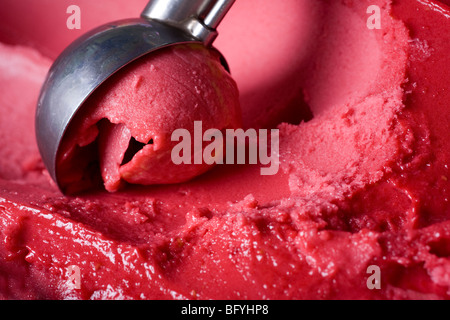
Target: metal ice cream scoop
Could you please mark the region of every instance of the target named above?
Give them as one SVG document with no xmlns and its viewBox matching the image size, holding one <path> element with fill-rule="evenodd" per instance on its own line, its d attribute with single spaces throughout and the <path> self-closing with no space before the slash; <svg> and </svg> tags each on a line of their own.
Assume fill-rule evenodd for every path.
<svg viewBox="0 0 450 320">
<path fill-rule="evenodd" d="M 201 43 L 209 47 L 217 36 L 217 27 L 236 0 L 151 0 L 144 9 L 140 18 L 117 21 L 99 27 L 82 36 L 65 49 L 52 66 L 43 85 L 38 102 L 35 121 L 37 143 L 44 163 L 51 176 L 58 185 L 56 162 L 61 142 L 71 121 L 88 97 L 106 80 L 120 69 L 136 59 L 161 48 L 182 43 Z"/>
</svg>

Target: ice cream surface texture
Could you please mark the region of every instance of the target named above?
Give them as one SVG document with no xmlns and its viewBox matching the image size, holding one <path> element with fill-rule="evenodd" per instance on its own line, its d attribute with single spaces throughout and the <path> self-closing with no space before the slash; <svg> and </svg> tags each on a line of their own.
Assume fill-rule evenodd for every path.
<svg viewBox="0 0 450 320">
<path fill-rule="evenodd" d="M 1 87 L 0 150 L 0 293 L 2 298 L 59 299 L 448 299 L 450 286 L 450 198 L 449 80 L 449 42 L 444 38 L 450 27 L 450 9 L 445 2 L 429 0 L 373 1 L 239 0 L 222 23 L 216 45 L 227 59 L 238 88 L 244 128 L 278 128 L 280 132 L 280 172 L 272 176 L 261 176 L 258 165 L 219 165 L 189 181 L 175 184 L 146 186 L 128 185 L 116 192 L 98 191 L 72 196 L 63 196 L 51 181 L 43 167 L 34 141 L 33 128 L 35 102 L 51 60 L 40 55 L 36 49 L 53 58 L 61 48 L 59 42 L 50 40 L 33 48 L 25 47 L 46 35 L 44 24 L 42 33 L 23 30 L 5 17 L 10 26 L 1 28 L 2 41 L 21 45 L 2 44 L 0 48 Z M 105 179 L 105 185 L 115 189 L 119 180 L 125 179 L 125 168 L 140 160 L 139 153 L 152 148 L 149 139 L 158 144 L 155 134 L 124 120 L 131 112 L 122 105 L 109 107 L 107 102 L 138 98 L 132 92 L 147 87 L 144 80 L 140 86 L 139 69 L 149 61 L 142 61 L 94 100 L 103 101 L 92 108 L 100 111 L 81 118 L 81 126 L 98 122 L 98 132 L 109 132 L 121 142 L 114 148 L 94 131 L 98 146 L 107 156 L 111 150 L 113 162 L 104 162 L 116 176 Z M 230 96 L 211 111 L 231 116 L 222 123 L 224 127 L 234 124 L 233 105 L 226 105 L 236 93 L 229 78 L 222 78 L 230 87 Z M 122 164 L 131 137 L 146 145 L 128 164 Z M 369 27 L 370 5 L 380 8 L 380 29 Z M 72 266 L 77 267 L 81 276 L 79 289 L 68 285 Z M 378 289 L 370 276 L 378 267 L 381 282 Z M 179 55 L 213 54 L 189 50 Z M 160 132 L 173 130 L 169 120 Z M 11 10 L 17 9 L 14 1 L 6 1 Z M 74 132 L 72 143 L 85 132 Z M 195 96 L 192 90 L 187 90 L 186 99 Z M 155 125 L 165 125 L 153 119 L 147 119 Z M 136 0 L 136 9 L 146 4 Z M 113 91 L 117 100 L 107 98 Z M 208 115 L 206 108 L 198 116 Z M 167 62 L 166 68 L 177 67 Z"/>
</svg>

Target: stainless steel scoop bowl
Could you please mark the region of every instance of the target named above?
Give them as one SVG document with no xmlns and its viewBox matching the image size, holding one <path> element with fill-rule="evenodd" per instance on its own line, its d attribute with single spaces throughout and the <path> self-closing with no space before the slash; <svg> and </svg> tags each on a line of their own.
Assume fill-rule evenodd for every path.
<svg viewBox="0 0 450 320">
<path fill-rule="evenodd" d="M 87 33 L 75 41 L 63 51 L 53 64 L 42 87 L 37 107 L 35 121 L 36 138 L 41 156 L 46 167 L 56 184 L 61 188 L 58 181 L 56 163 L 58 153 L 63 137 L 75 115 L 89 96 L 106 80 L 120 69 L 135 60 L 154 51 L 168 46 L 185 43 L 201 43 L 209 47 L 217 36 L 217 27 L 236 0 L 151 0 L 144 9 L 140 18 L 123 20 L 106 24 Z"/>
</svg>

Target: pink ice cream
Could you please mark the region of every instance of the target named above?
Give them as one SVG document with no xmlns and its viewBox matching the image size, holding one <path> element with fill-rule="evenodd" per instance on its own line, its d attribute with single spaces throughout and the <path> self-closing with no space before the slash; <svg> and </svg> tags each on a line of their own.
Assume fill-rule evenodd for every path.
<svg viewBox="0 0 450 320">
<path fill-rule="evenodd" d="M 220 165 L 183 183 L 146 186 L 130 184 L 113 193 L 100 190 L 74 196 L 63 196 L 49 178 L 41 162 L 33 137 L 33 114 L 38 93 L 51 62 L 37 51 L 53 58 L 77 35 L 58 28 L 55 40 L 47 35 L 66 15 L 63 1 L 41 4 L 54 12 L 54 21 L 37 15 L 34 21 L 46 20 L 39 31 L 20 21 L 14 23 L 4 11 L 0 12 L 0 39 L 8 44 L 0 45 L 0 107 L 5 116 L 0 118 L 0 133 L 5 143 L 0 143 L 0 297 L 10 299 L 348 299 L 448 299 L 450 295 L 450 203 L 449 170 L 450 156 L 448 90 L 450 45 L 444 36 L 450 28 L 450 8 L 444 1 L 420 0 L 332 1 L 288 0 L 280 2 L 261 0 L 238 0 L 221 26 L 216 46 L 226 57 L 239 91 L 243 128 L 278 128 L 280 132 L 280 171 L 274 176 L 260 176 L 259 165 Z M 147 135 L 141 124 L 125 121 L 130 111 L 111 104 L 124 98 L 135 99 L 140 70 L 151 70 L 152 62 L 143 60 L 100 91 L 77 128 L 90 128 L 97 122 L 101 131 L 74 131 L 67 144 L 97 138 L 102 159 L 106 187 L 115 189 L 129 172 L 136 173 L 134 164 L 152 160 L 152 145 L 145 147 L 127 164 L 122 164 L 131 135 L 146 145 L 159 132 L 170 132 L 172 124 L 145 119 L 162 129 Z M 222 126 L 236 125 L 235 87 L 210 52 L 183 49 L 187 55 L 206 55 L 224 78 L 210 78 L 206 67 L 203 79 L 222 81 L 230 88 L 228 99 L 206 106 L 200 116 L 208 115 L 208 107 L 231 117 Z M 84 28 L 136 13 L 129 8 L 143 8 L 146 1 L 127 1 L 108 8 L 103 21 L 87 9 Z M 368 6 L 380 7 L 381 29 L 368 29 Z M 67 286 L 69 266 L 78 266 L 82 278 L 79 290 Z M 381 280 L 379 289 L 368 286 L 371 267 L 379 267 Z M 20 10 L 16 1 L 5 0 L 8 11 Z M 30 10 L 39 10 L 35 2 L 29 1 Z M 78 1 L 83 8 L 91 8 L 89 2 Z M 187 115 L 187 124 L 198 116 Z M 198 101 L 192 89 L 189 98 Z M 145 72 L 145 80 L 153 74 Z"/>
<path fill-rule="evenodd" d="M 146 185 L 184 182 L 206 171 L 211 166 L 202 164 L 174 164 L 171 153 L 177 142 L 172 140 L 172 133 L 177 129 L 181 128 L 193 131 L 195 121 L 201 121 L 204 132 L 211 128 L 222 130 L 238 128 L 242 124 L 237 85 L 221 64 L 219 54 L 200 45 L 181 45 L 166 48 L 137 61 L 108 80 L 86 103 L 68 133 L 57 161 L 59 178 L 64 189 L 69 192 L 82 190 L 91 184 L 95 184 L 95 173 L 92 168 L 98 160 L 101 174 L 107 191 L 117 191 L 123 182 Z"/>
</svg>

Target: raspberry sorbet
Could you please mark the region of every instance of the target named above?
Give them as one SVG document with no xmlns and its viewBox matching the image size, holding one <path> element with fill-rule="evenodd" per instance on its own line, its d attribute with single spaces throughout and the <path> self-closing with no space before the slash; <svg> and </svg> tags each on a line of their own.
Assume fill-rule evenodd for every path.
<svg viewBox="0 0 450 320">
<path fill-rule="evenodd" d="M 448 299 L 450 295 L 450 97 L 448 89 L 450 82 L 450 9 L 448 0 L 282 0 L 237 0 L 220 27 L 215 46 L 227 59 L 232 76 L 225 71 L 215 51 L 196 46 L 174 47 L 144 58 L 114 76 L 88 102 L 89 106 L 66 135 L 62 175 L 75 192 L 94 174 L 103 180 L 101 186 L 82 193 L 63 195 L 46 173 L 35 142 L 34 115 L 39 91 L 52 62 L 69 43 L 84 32 L 108 21 L 137 16 L 146 4 L 145 0 L 119 0 L 105 7 L 103 1 L 3 0 L 0 16 L 0 241 L 0 297 L 4 299 Z M 178 167 L 170 162 L 168 135 L 179 126 L 191 129 L 194 122 L 202 120 L 205 128 L 279 129 L 279 170 L 275 175 L 260 175 L 260 164 L 220 164 L 213 167 Z M 67 23 L 69 5 L 78 5 L 81 11 L 81 29 L 69 29 Z M 86 164 L 73 165 L 79 151 Z M 76 270 L 80 278 L 76 286 L 69 281 Z M 134 155 L 126 155 L 131 140 L 135 145 Z M 26 4 L 28 15 L 20 14 Z"/>
</svg>

